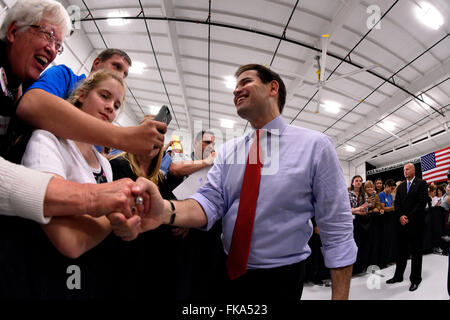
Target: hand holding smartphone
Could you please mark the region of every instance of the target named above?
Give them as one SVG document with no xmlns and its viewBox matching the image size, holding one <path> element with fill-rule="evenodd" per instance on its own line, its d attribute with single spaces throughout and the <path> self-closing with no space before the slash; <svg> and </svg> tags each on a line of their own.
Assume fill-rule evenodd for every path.
<svg viewBox="0 0 450 320">
<path fill-rule="evenodd" d="M 167 105 L 163 105 L 160 109 L 158 113 L 153 120 L 165 123 L 168 126 L 172 118 L 170 111 Z"/>
</svg>

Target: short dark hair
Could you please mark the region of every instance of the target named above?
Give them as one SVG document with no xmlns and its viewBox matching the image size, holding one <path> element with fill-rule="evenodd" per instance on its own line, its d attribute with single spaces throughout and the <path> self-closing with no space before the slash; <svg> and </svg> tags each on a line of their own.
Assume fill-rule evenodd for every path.
<svg viewBox="0 0 450 320">
<path fill-rule="evenodd" d="M 246 71 L 253 70 L 257 71 L 257 76 L 261 79 L 262 83 L 266 84 L 274 80 L 278 82 L 279 86 L 278 93 L 278 105 L 280 114 L 281 114 L 285 104 L 286 100 L 286 88 L 284 83 L 280 76 L 275 72 L 268 68 L 262 65 L 256 64 L 248 64 L 240 67 L 238 69 L 235 73 L 235 77 L 238 78 L 242 73 Z"/>
<path fill-rule="evenodd" d="M 203 131 L 198 132 L 195 138 L 195 141 L 202 141 L 204 134 L 209 134 L 213 136 L 214 136 L 214 133 L 210 132 L 212 131 L 205 130 L 201 130 Z"/>
<path fill-rule="evenodd" d="M 387 179 L 385 183 L 385 187 L 389 186 L 390 187 L 395 187 L 396 185 L 395 181 L 392 179 Z"/>
<path fill-rule="evenodd" d="M 132 63 L 131 59 L 126 52 L 120 49 L 110 48 L 109 48 L 104 50 L 96 57 L 98 58 L 103 62 L 107 61 L 109 59 L 115 55 L 118 55 L 124 58 L 131 67 Z"/>
</svg>

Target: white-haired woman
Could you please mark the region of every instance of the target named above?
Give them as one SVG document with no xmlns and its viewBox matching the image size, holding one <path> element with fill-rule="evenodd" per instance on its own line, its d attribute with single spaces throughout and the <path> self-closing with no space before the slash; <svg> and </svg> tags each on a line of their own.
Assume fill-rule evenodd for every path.
<svg viewBox="0 0 450 320">
<path fill-rule="evenodd" d="M 37 80 L 40 74 L 55 58 L 58 53 L 62 53 L 63 49 L 63 40 L 70 34 L 72 26 L 70 18 L 66 10 L 59 2 L 51 0 L 18 0 L 12 8 L 8 10 L 6 16 L 0 29 L 0 39 L 2 42 L 3 50 L 6 48 L 10 66 L 14 75 L 8 80 L 8 84 L 11 82 L 22 82 L 30 80 Z"/>
<path fill-rule="evenodd" d="M 55 58 L 58 53 L 62 52 L 63 48 L 62 44 L 64 39 L 68 36 L 71 30 L 71 22 L 68 13 L 59 2 L 51 0 L 19 0 L 8 10 L 0 29 L 0 76 L 2 92 L 0 90 L 0 117 L 3 126 L 0 130 L 0 155 L 4 156 L 9 148 L 5 137 L 11 117 L 15 116 L 17 101 L 22 94 L 22 83 L 31 82 L 38 79 L 41 73 Z"/>
</svg>

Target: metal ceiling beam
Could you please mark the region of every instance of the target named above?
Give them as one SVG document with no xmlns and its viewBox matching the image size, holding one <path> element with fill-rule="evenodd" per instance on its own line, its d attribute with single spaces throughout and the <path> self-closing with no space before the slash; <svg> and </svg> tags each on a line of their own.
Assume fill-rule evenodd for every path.
<svg viewBox="0 0 450 320">
<path fill-rule="evenodd" d="M 337 146 L 335 147 L 338 148 L 344 144 L 344 143 L 349 141 L 358 136 L 366 132 L 378 123 L 382 121 L 396 112 L 415 99 L 409 99 L 409 100 L 400 105 L 388 113 L 384 115 L 379 114 L 377 115 L 381 118 L 376 122 L 367 127 L 363 127 L 363 129 L 355 134 L 344 142 Z M 449 80 L 450 78 L 446 78 L 430 87 L 426 90 L 421 93 L 425 93 L 439 86 Z M 421 121 L 428 118 L 430 116 L 425 116 L 424 118 L 420 118 L 420 120 L 415 122 L 414 124 L 416 124 Z M 379 144 L 385 142 L 386 139 L 385 139 L 375 144 L 370 147 L 375 147 Z M 408 128 L 403 128 L 402 131 L 407 129 Z M 336 141 L 333 142 L 336 144 Z"/>
<path fill-rule="evenodd" d="M 388 78 L 394 81 L 394 77 L 425 54 L 433 48 L 445 40 L 449 35 L 449 33 L 435 43 L 408 63 L 398 70 Z M 386 79 L 356 105 L 344 115 L 338 119 L 330 126 L 322 133 L 324 133 L 355 109 L 373 94 L 379 90 L 388 80 Z M 436 112 L 443 116 L 445 116 L 441 112 L 419 97 L 409 90 L 408 90 L 403 87 L 399 86 L 398 88 L 404 92 L 418 100 L 427 105 Z M 417 88 L 415 92 L 421 89 Z M 411 85 L 408 86 L 411 87 Z"/>
<path fill-rule="evenodd" d="M 178 36 L 175 25 L 169 22 L 167 25 L 169 32 L 168 31 L 169 43 L 173 53 L 173 57 L 175 61 L 175 72 L 180 85 L 181 95 L 183 102 L 183 106 L 185 110 L 188 126 L 188 131 L 192 138 L 194 134 L 192 127 L 192 118 L 191 118 L 187 99 L 186 86 L 184 80 L 183 70 L 179 48 L 178 43 Z M 173 16 L 174 12 L 172 0 L 163 0 L 163 13 L 167 16 Z"/>
<path fill-rule="evenodd" d="M 293 8 L 286 24 L 283 30 L 283 32 L 281 36 L 281 38 L 285 38 L 286 36 L 286 31 L 298 5 L 299 0 L 297 0 Z M 282 41 L 282 39 L 280 39 L 273 55 L 271 61 L 269 65 L 272 66 L 274 60 L 277 54 L 277 53 Z"/>
<path fill-rule="evenodd" d="M 320 53 L 321 51 L 320 49 L 316 48 L 312 45 L 295 40 L 287 38 L 280 38 L 282 37 L 268 32 L 260 31 L 245 27 L 238 26 L 230 24 L 221 23 L 217 22 L 208 22 L 213 26 L 242 31 L 260 35 L 265 36 L 276 39 L 282 39 L 287 42 L 304 47 L 313 51 Z M 129 20 L 145 20 L 168 21 L 197 24 L 208 24 L 207 22 L 199 20 L 188 18 L 181 18 L 159 17 L 121 17 L 122 19 Z M 362 70 L 363 66 L 341 57 L 328 51 L 326 55 L 336 59 L 342 62 Z M 405 89 L 397 84 L 389 78 L 386 78 L 368 69 L 366 72 L 382 80 L 399 89 L 404 91 Z M 94 18 L 89 18 L 80 19 L 82 22 L 107 20 L 107 17 Z"/>
<path fill-rule="evenodd" d="M 340 67 L 342 63 L 349 61 L 351 62 L 350 54 L 355 50 L 358 45 L 362 42 L 375 27 L 386 16 L 397 3 L 400 0 L 396 0 L 390 7 L 380 18 L 353 47 L 342 60 L 341 58 L 339 63 L 328 76 L 325 80 L 329 80 L 336 70 Z M 311 96 L 311 97 L 305 105 L 301 108 L 296 116 L 291 122 L 292 123 L 295 119 L 307 106 L 318 93 L 319 89 Z M 369 73 L 375 75 L 380 78 L 384 78 L 369 70 L 366 71 Z M 335 124 L 337 123 L 335 122 L 334 124 L 329 127 L 324 131 L 322 132 L 324 133 Z M 383 79 L 384 83 L 390 81 L 387 79 Z M 402 87 L 398 86 L 398 88 L 404 90 Z M 390 83 L 396 86 L 395 82 Z"/>
<path fill-rule="evenodd" d="M 360 3 L 360 0 L 352 0 L 345 3 L 343 3 L 333 18 L 329 25 L 324 28 L 321 33 L 330 35 L 330 45 L 333 34 L 340 30 L 345 23 Z M 307 51 L 305 55 L 301 58 L 305 61 L 301 65 L 296 68 L 295 72 L 298 76 L 292 81 L 290 86 L 287 89 L 287 93 L 286 102 L 288 103 L 294 96 L 294 94 L 297 90 L 297 88 L 303 85 L 305 76 L 310 73 L 314 66 L 315 57 L 317 53 L 313 51 Z M 316 41 L 315 46 L 319 47 L 321 43 L 320 39 Z"/>
<path fill-rule="evenodd" d="M 76 73 L 79 74 L 81 73 L 83 68 L 85 69 L 87 73 L 91 72 L 89 66 L 86 66 L 87 63 L 90 59 L 95 53 L 96 51 L 94 47 L 83 61 L 81 65 L 77 71 Z"/>
<path fill-rule="evenodd" d="M 379 154 L 381 154 L 394 148 L 398 144 L 398 140 L 394 140 L 384 146 L 382 150 L 378 150 L 370 152 L 364 156 L 356 158 L 349 160 L 344 161 L 350 161 L 354 166 L 358 166 L 362 164 Z M 418 139 L 429 131 L 432 131 L 439 127 L 433 122 L 428 122 L 424 127 L 425 132 L 421 132 L 409 137 L 410 142 Z M 432 137 L 425 141 L 431 141 L 435 139 L 439 138 L 439 135 Z M 446 119 L 449 119 L 450 115 L 450 110 L 445 112 Z M 411 146 L 406 147 L 396 152 L 404 152 L 406 148 L 411 148 Z M 448 133 L 448 128 L 446 132 Z"/>
<path fill-rule="evenodd" d="M 336 142 L 336 148 L 349 141 L 348 137 L 351 136 L 354 138 L 356 133 L 362 133 L 368 127 L 376 124 L 384 119 L 380 119 L 379 114 L 382 114 L 387 113 L 397 106 L 401 104 L 410 97 L 409 95 L 404 92 L 397 92 L 393 97 L 385 99 L 384 101 L 379 104 L 381 106 L 378 114 L 370 114 L 362 119 L 354 126 L 345 131 Z M 446 62 L 436 67 L 421 78 L 416 80 L 407 88 L 409 92 L 414 92 L 420 95 L 420 91 L 433 85 L 450 74 L 450 57 Z"/>
<path fill-rule="evenodd" d="M 138 0 L 141 10 L 141 11 L 138 16 L 139 17 L 142 15 L 143 18 L 145 23 L 145 27 L 148 35 L 148 37 L 154 57 L 156 65 L 158 69 L 161 80 L 171 109 L 172 109 L 173 118 L 177 124 L 178 128 L 180 128 L 176 115 L 174 111 L 170 97 L 160 68 L 157 56 L 154 48 L 152 39 L 148 25 L 147 19 L 146 18 L 144 9 L 140 0 Z"/>
<path fill-rule="evenodd" d="M 85 7 L 88 12 L 88 16 L 90 16 L 103 42 L 105 46 L 105 48 L 108 48 L 108 46 L 102 34 L 90 9 L 87 5 L 84 0 L 82 0 L 83 3 Z M 134 95 L 130 88 L 128 86 L 128 90 L 133 97 L 136 103 L 140 108 L 143 113 L 142 107 L 141 109 L 140 105 L 134 96 Z"/>
<path fill-rule="evenodd" d="M 438 124 L 436 127 L 432 127 L 432 122 L 428 122 L 420 128 L 424 129 L 421 131 L 414 131 L 415 137 L 414 139 L 410 139 L 411 143 L 419 137 L 425 135 L 429 136 L 430 131 L 440 128 L 440 130 L 448 131 L 448 124 L 446 121 L 442 126 Z M 375 156 L 384 152 L 388 151 L 390 149 L 380 152 L 377 145 L 383 144 L 383 147 L 387 146 L 386 141 L 390 139 L 390 137 L 382 140 L 373 145 L 366 148 L 367 150 L 372 149 L 371 154 Z M 427 120 L 428 116 L 420 119 L 414 123 L 407 127 L 401 130 L 396 134 L 400 134 L 417 125 L 424 120 Z M 358 158 L 358 156 L 354 156 L 347 159 L 351 161 Z M 448 107 L 450 107 L 450 104 L 443 108 L 444 111 Z M 450 118 L 449 117 L 447 112 L 446 119 Z M 411 130 L 405 134 L 410 134 Z M 395 141 L 391 141 L 389 144 L 393 143 Z"/>
</svg>

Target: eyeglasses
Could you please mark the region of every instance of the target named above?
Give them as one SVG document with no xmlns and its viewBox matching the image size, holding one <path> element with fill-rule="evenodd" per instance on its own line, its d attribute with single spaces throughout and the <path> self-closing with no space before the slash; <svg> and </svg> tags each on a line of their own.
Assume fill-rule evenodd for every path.
<svg viewBox="0 0 450 320">
<path fill-rule="evenodd" d="M 55 47 L 59 55 L 60 54 L 64 51 L 64 49 L 62 43 L 57 42 L 55 35 L 53 30 L 48 31 L 38 25 L 28 25 L 31 27 L 35 29 L 45 36 L 45 38 L 50 45 L 55 44 Z"/>
</svg>

